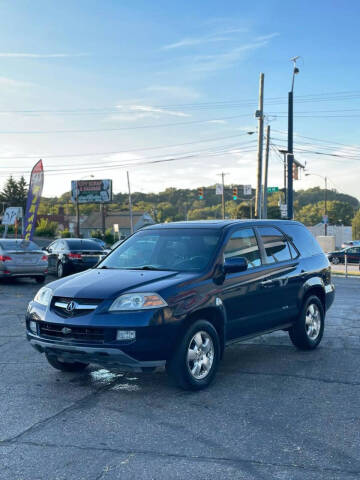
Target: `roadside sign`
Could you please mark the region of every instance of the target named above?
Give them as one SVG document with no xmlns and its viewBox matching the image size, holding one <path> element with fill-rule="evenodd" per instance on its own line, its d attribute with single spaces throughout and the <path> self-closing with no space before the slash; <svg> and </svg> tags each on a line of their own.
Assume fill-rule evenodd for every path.
<svg viewBox="0 0 360 480">
<path fill-rule="evenodd" d="M 71 198 L 72 202 L 81 204 L 90 203 L 108 203 L 112 201 L 112 180 L 108 179 L 104 180 L 75 180 L 71 181 Z"/>
<path fill-rule="evenodd" d="M 322 223 L 324 224 L 328 224 L 328 215 L 323 215 L 322 218 Z"/>
<path fill-rule="evenodd" d="M 221 184 L 216 184 L 216 195 L 222 195 L 223 193 L 223 185 Z"/>
<path fill-rule="evenodd" d="M 278 192 L 279 191 L 279 187 L 268 187 L 267 190 L 268 193 Z"/>
<path fill-rule="evenodd" d="M 252 189 L 251 185 L 244 185 L 243 188 L 243 194 L 246 195 L 251 195 L 252 193 Z"/>
<path fill-rule="evenodd" d="M 113 229 L 115 233 L 118 233 L 119 231 L 119 224 L 113 224 Z"/>
<path fill-rule="evenodd" d="M 7 207 L 5 211 L 2 221 L 3 226 L 4 225 L 14 225 L 16 221 L 17 220 L 21 218 L 22 218 L 22 207 Z"/>
<path fill-rule="evenodd" d="M 281 204 L 280 207 L 281 216 L 282 218 L 286 218 L 287 216 L 287 204 Z"/>
</svg>

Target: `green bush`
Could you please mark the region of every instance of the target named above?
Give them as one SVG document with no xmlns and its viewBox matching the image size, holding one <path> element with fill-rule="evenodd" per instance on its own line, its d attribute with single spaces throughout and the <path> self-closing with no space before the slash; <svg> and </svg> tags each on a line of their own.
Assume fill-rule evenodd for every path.
<svg viewBox="0 0 360 480">
<path fill-rule="evenodd" d="M 108 228 L 105 233 L 103 240 L 109 245 L 112 245 L 114 242 L 115 241 L 114 234 L 113 230 L 110 228 Z"/>
<path fill-rule="evenodd" d="M 70 238 L 71 236 L 71 234 L 69 230 L 68 229 L 64 229 L 64 230 L 60 232 L 60 237 L 63 238 Z"/>
<path fill-rule="evenodd" d="M 53 237 L 55 236 L 58 226 L 59 225 L 55 222 L 50 221 L 47 219 L 41 218 L 38 222 L 37 226 L 35 230 L 35 236 Z"/>
<path fill-rule="evenodd" d="M 94 238 L 103 239 L 103 235 L 101 231 L 99 230 L 95 230 L 91 231 L 91 235 L 90 233 L 91 238 Z"/>
</svg>

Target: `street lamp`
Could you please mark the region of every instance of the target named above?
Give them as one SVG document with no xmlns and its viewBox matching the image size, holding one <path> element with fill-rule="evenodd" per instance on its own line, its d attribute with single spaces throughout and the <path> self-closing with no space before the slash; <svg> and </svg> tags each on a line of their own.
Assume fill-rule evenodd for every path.
<svg viewBox="0 0 360 480">
<path fill-rule="evenodd" d="M 295 75 L 299 73 L 299 70 L 296 66 L 296 61 L 301 57 L 297 56 L 290 59 L 293 63 L 293 69 L 291 89 L 288 94 L 288 145 L 287 166 L 288 170 L 287 174 L 288 180 L 288 219 L 293 219 L 293 154 L 293 93 L 294 87 Z"/>
<path fill-rule="evenodd" d="M 309 175 L 317 176 L 323 179 L 325 183 L 324 205 L 324 226 L 325 236 L 327 236 L 327 224 L 328 220 L 327 215 L 327 177 L 319 174 L 311 173 L 305 173 L 305 176 L 311 176 Z"/>
</svg>

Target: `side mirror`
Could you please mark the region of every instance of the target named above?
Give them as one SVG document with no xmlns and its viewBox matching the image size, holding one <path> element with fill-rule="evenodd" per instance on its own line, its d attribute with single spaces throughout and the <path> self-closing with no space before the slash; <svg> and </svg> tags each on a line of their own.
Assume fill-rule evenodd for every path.
<svg viewBox="0 0 360 480">
<path fill-rule="evenodd" d="M 247 258 L 243 257 L 234 257 L 232 258 L 226 258 L 224 262 L 224 274 L 241 272 L 247 270 L 248 266 Z"/>
</svg>

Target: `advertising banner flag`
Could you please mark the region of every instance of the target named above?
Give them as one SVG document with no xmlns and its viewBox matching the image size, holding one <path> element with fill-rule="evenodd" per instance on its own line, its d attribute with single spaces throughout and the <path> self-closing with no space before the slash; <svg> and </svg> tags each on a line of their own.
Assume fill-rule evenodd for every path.
<svg viewBox="0 0 360 480">
<path fill-rule="evenodd" d="M 37 213 L 43 188 L 43 184 L 44 176 L 42 160 L 39 160 L 33 168 L 31 174 L 28 194 L 26 208 L 24 226 L 24 240 L 32 240 L 33 235 L 36 225 L 36 221 Z"/>
</svg>

